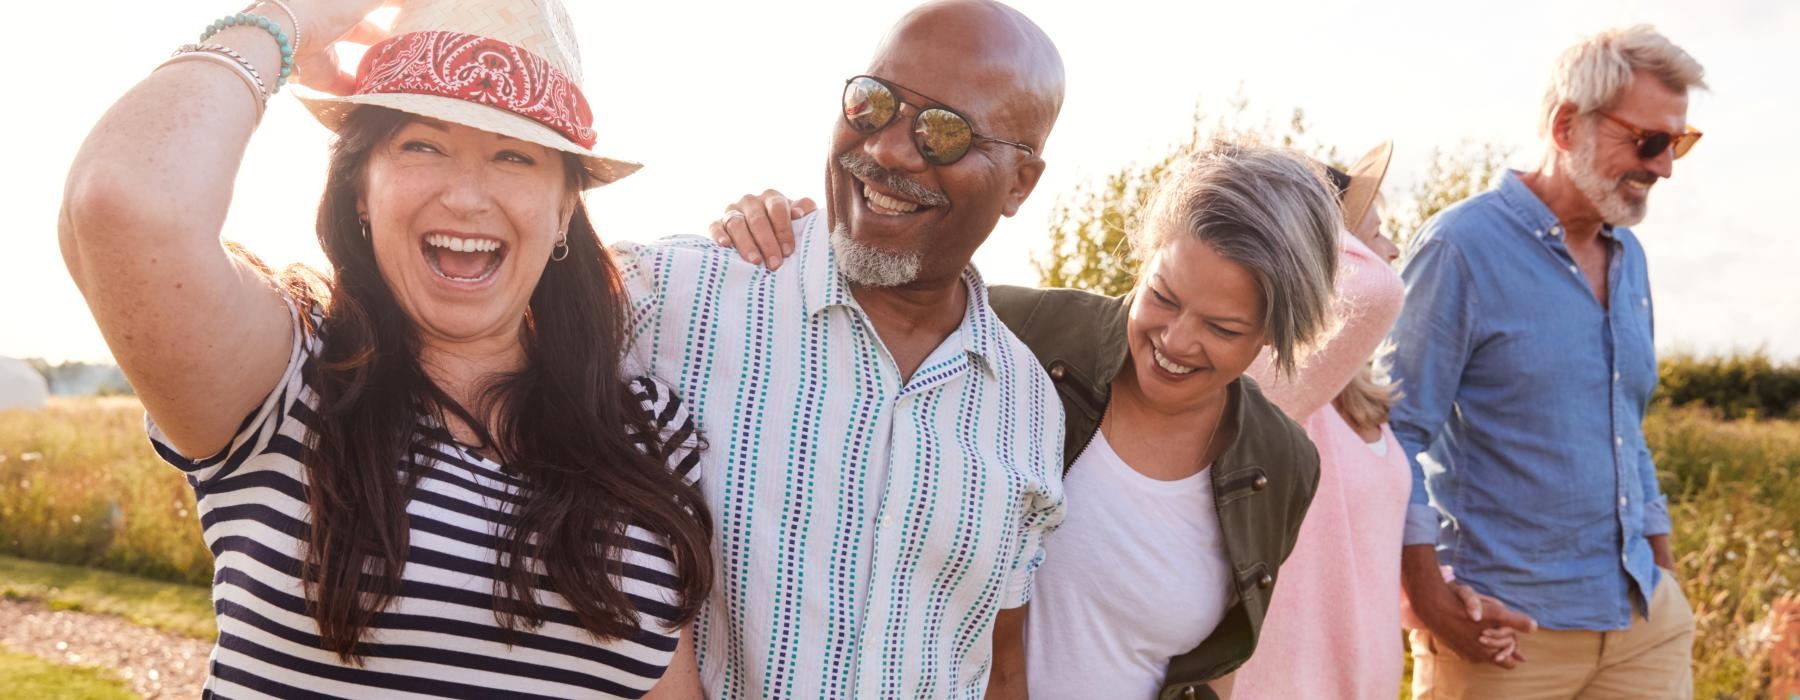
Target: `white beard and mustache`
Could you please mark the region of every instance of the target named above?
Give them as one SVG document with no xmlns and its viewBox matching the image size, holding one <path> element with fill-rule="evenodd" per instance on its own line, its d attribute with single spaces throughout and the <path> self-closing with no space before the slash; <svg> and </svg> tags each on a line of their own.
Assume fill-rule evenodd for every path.
<svg viewBox="0 0 1800 700">
<path fill-rule="evenodd" d="M 1573 152 L 1562 155 L 1563 165 L 1569 171 L 1570 179 L 1601 216 L 1605 223 L 1615 226 L 1630 227 L 1640 223 L 1647 215 L 1647 199 L 1635 201 L 1629 200 L 1621 190 L 1623 183 L 1631 179 L 1643 180 L 1646 171 L 1629 171 L 1616 178 L 1608 179 L 1599 172 L 1595 164 L 1597 153 L 1597 127 L 1590 123 L 1583 130 L 1583 136 Z M 1656 176 L 1649 175 L 1653 183 Z"/>
<path fill-rule="evenodd" d="M 857 242 L 850 237 L 847 227 L 840 222 L 831 232 L 829 240 L 839 270 L 849 282 L 860 286 L 888 288 L 901 286 L 917 280 L 923 257 L 921 253 L 892 251 Z"/>
</svg>

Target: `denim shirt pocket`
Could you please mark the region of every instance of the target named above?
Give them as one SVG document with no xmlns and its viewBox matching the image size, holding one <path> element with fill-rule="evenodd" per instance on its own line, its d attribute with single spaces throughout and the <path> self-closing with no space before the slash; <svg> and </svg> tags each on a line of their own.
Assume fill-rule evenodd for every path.
<svg viewBox="0 0 1800 700">
<path fill-rule="evenodd" d="M 1624 388 L 1630 396 L 1647 398 L 1654 389 L 1657 375 L 1657 361 L 1654 348 L 1653 327 L 1653 310 L 1649 296 L 1641 291 L 1634 290 L 1626 296 L 1629 307 L 1619 320 L 1622 327 L 1618 329 L 1618 369 L 1625 384 Z"/>
</svg>

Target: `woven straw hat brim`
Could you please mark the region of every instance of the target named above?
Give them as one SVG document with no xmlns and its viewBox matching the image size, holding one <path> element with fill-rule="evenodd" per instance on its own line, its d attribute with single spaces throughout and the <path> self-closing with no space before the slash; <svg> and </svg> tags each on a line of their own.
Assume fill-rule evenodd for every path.
<svg viewBox="0 0 1800 700">
<path fill-rule="evenodd" d="M 589 176 L 587 187 L 591 188 L 614 182 L 637 171 L 642 167 L 639 163 L 602 156 L 577 144 L 537 121 L 496 108 L 455 98 L 427 95 L 381 93 L 345 96 L 336 96 L 295 88 L 296 96 L 319 121 L 335 133 L 352 111 L 361 106 L 383 107 L 483 130 L 574 154 L 580 158 Z"/>
<path fill-rule="evenodd" d="M 1347 172 L 1352 182 L 1346 190 L 1342 200 L 1342 208 L 1346 227 L 1352 230 L 1362 221 L 1378 194 L 1391 160 L 1393 144 L 1390 140 L 1378 145 L 1358 160 Z"/>
</svg>

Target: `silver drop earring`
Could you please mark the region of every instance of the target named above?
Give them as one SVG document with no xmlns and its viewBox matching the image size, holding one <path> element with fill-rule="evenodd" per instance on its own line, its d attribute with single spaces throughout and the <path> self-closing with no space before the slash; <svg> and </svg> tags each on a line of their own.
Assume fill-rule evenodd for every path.
<svg viewBox="0 0 1800 700">
<path fill-rule="evenodd" d="M 559 262 L 567 258 L 569 254 L 569 248 L 567 244 L 567 233 L 565 229 L 560 234 L 559 238 L 553 249 L 551 260 Z"/>
</svg>

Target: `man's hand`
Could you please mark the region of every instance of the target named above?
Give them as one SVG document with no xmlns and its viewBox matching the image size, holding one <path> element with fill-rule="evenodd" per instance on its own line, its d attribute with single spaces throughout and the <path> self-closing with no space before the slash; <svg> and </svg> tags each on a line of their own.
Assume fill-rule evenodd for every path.
<svg viewBox="0 0 1800 700">
<path fill-rule="evenodd" d="M 1666 570 L 1674 571 L 1676 566 L 1670 543 L 1670 538 L 1668 534 L 1650 536 L 1646 538 L 1652 551 L 1654 564 Z"/>
<path fill-rule="evenodd" d="M 993 635 L 993 650 L 989 681 L 985 696 L 987 700 L 1026 700 L 1028 693 L 1024 636 L 1028 605 L 1015 608 L 1000 610 L 997 616 Z"/>
<path fill-rule="evenodd" d="M 1465 586 L 1462 592 L 1446 581 L 1439 567 L 1434 548 L 1428 544 L 1403 547 L 1402 581 L 1413 611 L 1418 620 L 1437 642 L 1465 660 L 1494 663 L 1510 670 L 1524 660 L 1508 637 L 1519 632 L 1530 633 L 1536 629 L 1536 622 L 1529 617 L 1507 608 L 1497 600 L 1476 594 Z"/>
</svg>

